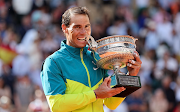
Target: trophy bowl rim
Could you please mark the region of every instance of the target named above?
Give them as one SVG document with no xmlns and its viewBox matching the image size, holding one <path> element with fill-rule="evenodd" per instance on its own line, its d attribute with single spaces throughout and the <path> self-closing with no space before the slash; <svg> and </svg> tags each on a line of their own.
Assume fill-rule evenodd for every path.
<svg viewBox="0 0 180 112">
<path fill-rule="evenodd" d="M 133 39 L 135 41 L 139 39 L 132 37 L 134 36 L 126 35 L 112 35 L 114 36 L 110 36 L 104 37 L 100 39 L 96 40 L 96 42 L 101 42 L 99 41 L 105 40 L 110 38 L 119 37 L 127 37 Z"/>
<path fill-rule="evenodd" d="M 98 49 L 105 46 L 115 44 L 121 43 L 125 43 L 125 42 L 115 42 L 111 43 L 108 43 L 97 47 L 96 49 Z M 136 49 L 136 44 L 131 42 L 126 42 L 126 43 L 131 44 L 135 46 Z M 129 49 L 131 49 L 130 47 Z M 101 41 L 102 41 L 102 40 L 101 39 Z"/>
</svg>

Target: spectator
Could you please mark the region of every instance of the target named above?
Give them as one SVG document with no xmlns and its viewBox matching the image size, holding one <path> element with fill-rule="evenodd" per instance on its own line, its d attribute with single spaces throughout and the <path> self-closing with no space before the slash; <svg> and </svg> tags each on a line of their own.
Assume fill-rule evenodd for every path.
<svg viewBox="0 0 180 112">
<path fill-rule="evenodd" d="M 156 29 L 156 23 L 154 21 L 150 20 L 147 24 L 148 29 L 147 34 L 145 40 L 145 46 L 144 44 L 146 51 L 152 50 L 156 50 L 158 47 L 160 43 L 160 41 L 157 34 Z"/>
<path fill-rule="evenodd" d="M 163 20 L 162 23 L 157 23 L 157 28 L 156 29 L 158 37 L 159 38 L 161 43 L 165 42 L 169 47 L 171 47 L 173 43 L 172 42 L 173 35 L 172 34 L 173 29 L 173 25 L 169 20 L 168 14 L 164 14 L 163 16 Z"/>
<path fill-rule="evenodd" d="M 5 83 L 2 77 L 1 75 L 0 80 L 0 97 L 5 96 L 9 98 L 10 100 L 12 96 L 11 97 L 11 92 L 9 86 L 5 85 Z"/>
<path fill-rule="evenodd" d="M 124 23 L 124 18 L 122 17 L 120 18 L 115 18 L 114 23 L 113 21 L 113 25 L 109 26 L 107 29 L 107 34 L 110 35 L 127 35 L 127 27 L 125 21 Z"/>
<path fill-rule="evenodd" d="M 147 110 L 145 102 L 144 98 L 143 100 L 142 97 L 143 99 L 142 94 L 142 90 L 138 90 L 136 91 L 130 95 L 125 99 L 126 103 L 127 103 L 129 112 L 145 112 Z"/>
<path fill-rule="evenodd" d="M 168 104 L 169 104 L 167 99 L 166 98 L 165 93 L 164 95 L 163 90 L 159 88 L 159 89 L 156 90 L 149 103 L 150 111 L 151 112 L 168 112 Z"/>
<path fill-rule="evenodd" d="M 16 79 L 16 78 L 12 73 L 11 67 L 9 65 L 5 64 L 3 64 L 2 67 L 2 73 L 1 77 L 2 77 L 4 83 L 4 87 L 6 87 L 8 92 L 9 91 L 10 91 L 10 95 L 9 93 L 5 93 L 7 94 L 3 96 L 9 95 L 8 96 L 8 97 L 11 101 L 12 104 L 14 104 L 14 90 L 15 92 L 14 86 Z"/>
<path fill-rule="evenodd" d="M 29 75 L 25 75 L 18 79 L 18 81 L 15 86 L 16 91 L 15 98 L 15 104 L 17 108 L 17 112 L 25 112 L 27 109 L 29 104 L 32 100 L 33 99 L 34 87 L 30 81 L 29 77 L 27 76 Z"/>
<path fill-rule="evenodd" d="M 12 71 L 13 75 L 17 77 L 18 78 L 23 77 L 21 76 L 27 75 L 30 71 L 30 63 L 29 58 L 27 54 L 26 48 L 23 46 L 19 46 L 21 45 L 17 46 L 17 53 L 18 51 L 19 55 L 17 55 L 14 59 L 12 63 Z"/>
<path fill-rule="evenodd" d="M 172 89 L 170 85 L 172 81 L 172 78 L 168 75 L 167 75 L 163 78 L 162 83 L 162 88 L 166 98 L 167 98 L 168 104 L 170 104 L 166 107 L 168 107 L 168 112 L 172 112 L 175 106 L 176 101 L 175 97 L 175 93 L 173 89 Z"/>
<path fill-rule="evenodd" d="M 178 68 L 178 63 L 176 59 L 174 57 L 170 56 L 170 54 L 167 50 L 164 54 L 162 60 L 161 58 L 157 60 L 156 65 L 156 69 L 157 69 L 161 70 L 165 73 L 169 71 L 172 72 L 171 77 L 174 79 L 172 80 L 176 79 L 177 75 L 176 72 L 177 74 Z"/>
<path fill-rule="evenodd" d="M 32 101 L 30 103 L 26 112 L 39 112 L 40 111 L 45 112 L 49 112 L 49 107 L 46 101 L 46 99 L 41 89 L 36 89 L 34 93 L 34 95 L 35 99 Z"/>
<path fill-rule="evenodd" d="M 28 30 L 32 29 L 31 16 L 29 15 L 27 15 L 22 18 L 21 26 L 17 29 L 20 36 L 20 41 L 19 39 L 20 43 L 22 39 Z"/>
</svg>

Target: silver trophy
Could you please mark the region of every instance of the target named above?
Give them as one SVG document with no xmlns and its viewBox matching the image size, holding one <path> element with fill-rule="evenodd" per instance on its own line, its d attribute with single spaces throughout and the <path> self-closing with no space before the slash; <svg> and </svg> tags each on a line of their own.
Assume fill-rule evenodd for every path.
<svg viewBox="0 0 180 112">
<path fill-rule="evenodd" d="M 127 96 L 138 89 L 141 88 L 140 77 L 138 76 L 131 76 L 120 71 L 121 68 L 126 67 L 126 63 L 127 63 L 129 59 L 134 59 L 133 53 L 136 49 L 136 46 L 135 41 L 138 40 L 133 37 L 128 35 L 114 35 L 116 36 L 111 36 L 105 37 L 96 41 L 94 39 L 92 36 L 87 36 L 86 40 L 87 40 L 91 50 L 92 50 L 99 54 L 100 58 L 101 59 L 97 60 L 97 66 L 101 68 L 110 70 L 114 70 L 114 74 L 111 77 L 111 87 L 115 88 L 118 87 L 124 87 L 127 89 L 119 94 L 115 95 L 115 97 L 125 97 Z"/>
</svg>

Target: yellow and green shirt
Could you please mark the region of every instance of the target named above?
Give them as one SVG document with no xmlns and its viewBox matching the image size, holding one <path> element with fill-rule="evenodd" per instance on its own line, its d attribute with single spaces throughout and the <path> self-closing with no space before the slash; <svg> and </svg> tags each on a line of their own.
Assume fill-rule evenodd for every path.
<svg viewBox="0 0 180 112">
<path fill-rule="evenodd" d="M 95 65 L 96 62 L 99 58 L 98 54 L 95 53 L 89 50 L 88 51 L 88 46 L 87 46 L 83 48 L 75 48 L 71 46 L 66 45 L 66 41 L 62 41 L 61 45 L 61 49 L 57 51 L 51 55 L 47 58 L 46 59 L 42 67 L 41 73 L 41 77 L 43 89 L 45 94 L 50 108 L 52 112 L 104 112 L 103 109 L 103 104 L 105 104 L 108 108 L 113 109 L 115 109 L 124 99 L 125 98 L 114 97 L 103 99 L 97 99 L 93 90 L 97 89 L 101 83 L 102 83 L 104 78 L 108 76 L 107 74 L 107 70 L 101 69 L 102 68 L 95 69 L 93 68 L 97 68 L 96 63 Z"/>
</svg>

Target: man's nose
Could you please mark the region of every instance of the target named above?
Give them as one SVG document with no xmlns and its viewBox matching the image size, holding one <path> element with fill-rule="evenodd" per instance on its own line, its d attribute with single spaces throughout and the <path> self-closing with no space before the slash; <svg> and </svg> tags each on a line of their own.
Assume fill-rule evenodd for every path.
<svg viewBox="0 0 180 112">
<path fill-rule="evenodd" d="M 86 29 L 84 28 L 83 28 L 80 30 L 80 33 L 84 33 L 82 34 L 87 33 Z"/>
</svg>

